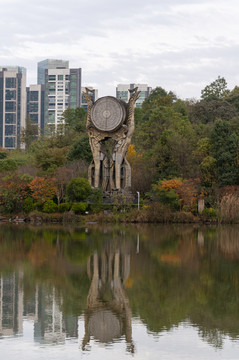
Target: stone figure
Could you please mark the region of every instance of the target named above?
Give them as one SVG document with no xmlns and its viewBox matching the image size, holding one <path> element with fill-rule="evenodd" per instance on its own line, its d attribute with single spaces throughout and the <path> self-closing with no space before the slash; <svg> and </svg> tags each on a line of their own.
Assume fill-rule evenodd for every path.
<svg viewBox="0 0 239 360">
<path fill-rule="evenodd" d="M 127 152 L 131 141 L 134 130 L 134 106 L 140 92 L 137 88 L 130 90 L 130 99 L 127 103 L 110 96 L 100 98 L 94 103 L 90 94 L 93 91 L 86 88 L 85 96 L 88 106 L 87 122 L 86 126 L 89 137 L 89 140 L 93 156 L 93 160 L 89 167 L 88 178 L 92 187 L 97 188 L 101 188 L 105 191 L 111 192 L 115 190 L 119 192 L 123 190 L 131 189 L 131 169 L 126 157 Z"/>
</svg>

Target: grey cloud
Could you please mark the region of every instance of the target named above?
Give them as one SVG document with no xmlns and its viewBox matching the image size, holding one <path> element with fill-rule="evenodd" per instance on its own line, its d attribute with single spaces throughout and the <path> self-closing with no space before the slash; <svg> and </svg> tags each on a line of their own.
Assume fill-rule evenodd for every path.
<svg viewBox="0 0 239 360">
<path fill-rule="evenodd" d="M 95 84 L 99 89 L 100 95 L 115 95 L 115 84 L 127 78 L 129 82 L 143 81 L 154 87 L 161 86 L 174 91 L 183 97 L 199 96 L 203 85 L 213 80 L 219 75 L 224 76 L 232 87 L 237 79 L 237 63 L 239 48 L 228 36 L 223 34 L 223 29 L 219 27 L 214 38 L 208 33 L 203 32 L 205 18 L 184 17 L 183 11 L 179 12 L 180 5 L 209 4 L 209 0 L 124 0 L 117 2 L 110 0 L 71 0 L 65 1 L 51 0 L 11 1 L 11 6 L 2 0 L 1 7 L 0 38 L 0 64 L 16 64 L 27 67 L 29 82 L 33 83 L 36 79 L 36 72 L 37 62 L 47 57 L 69 59 L 71 67 L 83 67 L 83 84 Z M 126 45 L 121 49 L 118 43 L 112 44 L 112 33 L 122 37 Z M 196 28 L 194 37 L 191 36 L 189 24 L 193 24 L 194 20 L 203 26 Z M 104 49 L 95 47 L 100 39 L 104 45 Z M 95 66 L 90 71 L 89 60 L 95 62 Z M 49 54 L 42 53 L 45 48 L 51 50 Z M 105 58 L 109 58 L 109 66 L 104 64 Z M 175 31 L 175 40 L 166 36 L 170 33 L 172 38 Z M 143 34 L 148 35 L 144 40 L 140 38 Z M 180 34 L 181 27 L 187 29 Z M 177 43 L 179 35 L 182 45 Z M 134 37 L 138 30 L 138 39 Z M 135 47 L 134 40 L 139 41 Z M 227 0 L 229 8 L 231 0 Z"/>
</svg>

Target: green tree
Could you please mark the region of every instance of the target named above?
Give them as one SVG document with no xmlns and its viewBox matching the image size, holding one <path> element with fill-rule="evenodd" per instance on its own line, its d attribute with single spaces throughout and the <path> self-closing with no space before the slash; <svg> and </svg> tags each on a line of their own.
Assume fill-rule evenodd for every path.
<svg viewBox="0 0 239 360">
<path fill-rule="evenodd" d="M 195 138 L 195 134 L 192 126 L 187 117 L 179 113 L 175 112 L 173 108 L 168 106 L 156 106 L 151 111 L 148 121 L 144 121 L 138 129 L 136 129 L 135 140 L 135 146 L 138 153 L 142 153 L 144 157 L 148 159 L 148 162 L 154 161 L 154 166 L 157 170 L 156 178 L 181 177 L 189 176 L 195 172 L 195 163 L 193 158 L 193 154 Z"/>
<path fill-rule="evenodd" d="M 66 109 L 62 115 L 62 117 L 66 125 L 66 129 L 68 127 L 78 132 L 79 133 L 85 133 L 86 131 L 86 123 L 87 113 L 83 108 L 77 107 L 76 109 L 68 108 Z"/>
<path fill-rule="evenodd" d="M 204 100 L 208 101 L 215 100 L 220 100 L 226 97 L 230 92 L 227 88 L 227 83 L 224 77 L 222 77 L 218 76 L 218 78 L 210 84 L 205 87 L 201 92 L 201 99 Z"/>
<path fill-rule="evenodd" d="M 25 129 L 22 130 L 21 135 L 21 143 L 25 144 L 27 150 L 30 146 L 33 141 L 38 137 L 40 132 L 39 129 L 38 125 L 33 123 L 31 118 L 29 117 L 31 116 L 27 116 L 26 121 L 26 125 Z"/>
<path fill-rule="evenodd" d="M 237 111 L 233 104 L 225 100 L 215 100 L 213 99 L 209 101 L 204 100 L 200 101 L 188 106 L 188 111 L 190 120 L 193 124 L 197 123 L 198 124 L 203 124 L 214 123 L 217 119 L 228 120 L 228 121 L 232 119 L 238 115 Z"/>
<path fill-rule="evenodd" d="M 219 185 L 232 185 L 239 184 L 239 170 L 238 161 L 239 139 L 233 131 L 229 123 L 222 120 L 218 120 L 215 124 L 212 130 L 211 135 L 211 139 L 213 150 L 214 157 L 216 160 L 218 179 Z"/>
<path fill-rule="evenodd" d="M 237 86 L 234 87 L 234 88 L 229 94 L 226 98 L 226 101 L 233 105 L 238 113 L 239 113 L 239 87 Z"/>
<path fill-rule="evenodd" d="M 82 134 L 81 136 L 77 137 L 77 138 L 73 143 L 71 147 L 67 156 L 68 160 L 72 161 L 74 160 L 81 159 L 85 161 L 85 162 L 89 164 L 92 160 L 92 154 L 91 149 L 89 143 L 89 139 L 87 134 Z"/>
<path fill-rule="evenodd" d="M 67 196 L 69 200 L 70 201 L 74 202 L 78 202 L 86 200 L 89 195 L 91 194 L 92 190 L 92 189 L 88 181 L 84 178 L 76 178 L 72 180 L 71 181 L 67 186 L 66 189 Z"/>
</svg>

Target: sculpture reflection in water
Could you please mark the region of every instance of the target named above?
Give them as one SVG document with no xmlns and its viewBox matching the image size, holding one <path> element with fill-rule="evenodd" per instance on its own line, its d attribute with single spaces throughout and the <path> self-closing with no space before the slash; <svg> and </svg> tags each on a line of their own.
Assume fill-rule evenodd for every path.
<svg viewBox="0 0 239 360">
<path fill-rule="evenodd" d="M 87 300 L 87 306 L 84 313 L 85 321 L 85 334 L 82 345 L 82 349 L 84 350 L 92 337 L 101 343 L 108 344 L 112 343 L 125 336 L 127 344 L 127 351 L 134 354 L 134 346 L 132 338 L 132 326 L 131 321 L 132 315 L 128 297 L 125 291 L 125 285 L 130 273 L 130 255 L 119 250 L 113 251 L 108 251 L 104 250 L 99 256 L 96 252 L 89 258 L 87 271 L 88 275 L 91 279 L 91 284 Z"/>
</svg>

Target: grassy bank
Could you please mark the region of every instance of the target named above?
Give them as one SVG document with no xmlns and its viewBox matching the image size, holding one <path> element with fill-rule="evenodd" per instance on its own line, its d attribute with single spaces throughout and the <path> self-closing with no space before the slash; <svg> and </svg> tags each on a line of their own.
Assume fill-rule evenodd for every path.
<svg viewBox="0 0 239 360">
<path fill-rule="evenodd" d="M 125 208 L 119 207 L 114 207 L 111 209 L 102 209 L 96 213 L 92 212 L 82 215 L 77 214 L 73 211 L 46 213 L 34 210 L 28 214 L 7 215 L 2 218 L 1 221 L 40 223 L 81 223 L 83 224 L 87 222 L 110 223 L 239 223 L 239 199 L 233 195 L 229 195 L 223 198 L 217 209 L 207 208 L 200 214 L 196 214 L 191 212 L 181 211 L 174 211 L 166 205 L 159 202 L 154 202 L 146 206 L 142 206 L 140 210 L 130 207 Z"/>
</svg>

